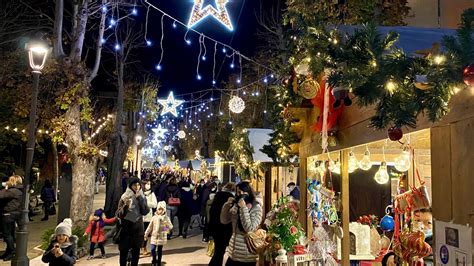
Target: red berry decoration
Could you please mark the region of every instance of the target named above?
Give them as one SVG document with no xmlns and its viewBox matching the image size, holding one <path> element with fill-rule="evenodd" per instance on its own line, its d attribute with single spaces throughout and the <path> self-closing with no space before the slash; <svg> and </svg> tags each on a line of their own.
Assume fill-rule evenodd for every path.
<svg viewBox="0 0 474 266">
<path fill-rule="evenodd" d="M 403 137 L 403 133 L 401 128 L 397 127 L 392 127 L 388 129 L 388 136 L 390 140 L 394 141 L 398 141 Z"/>
<path fill-rule="evenodd" d="M 474 64 L 471 64 L 464 68 L 463 73 L 463 80 L 465 84 L 469 86 L 473 86 L 474 84 Z"/>
</svg>

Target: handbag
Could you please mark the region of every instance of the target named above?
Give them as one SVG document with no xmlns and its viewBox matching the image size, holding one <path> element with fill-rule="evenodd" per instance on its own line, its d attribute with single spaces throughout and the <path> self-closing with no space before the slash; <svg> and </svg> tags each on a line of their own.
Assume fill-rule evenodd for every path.
<svg viewBox="0 0 474 266">
<path fill-rule="evenodd" d="M 173 206 L 179 206 L 181 204 L 180 199 L 181 198 L 175 198 L 171 196 L 168 199 L 168 205 Z"/>
<path fill-rule="evenodd" d="M 56 209 L 54 204 L 53 204 L 49 207 L 48 211 L 47 209 L 49 215 L 56 215 Z"/>
<path fill-rule="evenodd" d="M 257 229 L 256 231 L 247 233 L 244 238 L 249 252 L 255 255 L 262 253 L 263 253 L 269 244 L 265 239 L 266 239 L 266 231 L 262 229 Z"/>
<path fill-rule="evenodd" d="M 209 240 L 207 250 L 207 254 L 209 257 L 213 257 L 215 250 L 215 244 L 214 240 L 210 239 L 212 240 Z"/>
<path fill-rule="evenodd" d="M 117 222 L 114 229 L 113 229 L 114 231 L 112 236 L 112 240 L 114 244 L 119 244 L 120 240 L 121 232 L 122 231 L 121 220 L 119 219 L 117 219 Z"/>
</svg>

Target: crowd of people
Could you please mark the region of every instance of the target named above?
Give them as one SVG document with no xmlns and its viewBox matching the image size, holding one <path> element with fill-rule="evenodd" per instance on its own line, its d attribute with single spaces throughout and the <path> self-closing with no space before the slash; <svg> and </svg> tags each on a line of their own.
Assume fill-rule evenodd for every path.
<svg viewBox="0 0 474 266">
<path fill-rule="evenodd" d="M 100 258 L 106 258 L 104 246 L 108 236 L 117 244 L 120 254 L 119 265 L 138 265 L 140 255 L 152 255 L 152 265 L 160 265 L 163 257 L 163 248 L 169 240 L 178 237 L 187 238 L 189 228 L 198 227 L 203 231 L 202 242 L 214 241 L 215 249 L 208 265 L 222 265 L 227 250 L 228 257 L 225 265 L 256 265 L 257 257 L 248 250 L 244 240 L 246 233 L 255 231 L 261 223 L 263 218 L 262 198 L 255 193 L 249 182 L 222 184 L 216 176 L 205 177 L 196 182 L 187 175 L 167 169 L 149 169 L 142 172 L 141 179 L 124 172 L 122 177 L 123 191 L 115 216 L 107 218 L 101 208 L 92 213 L 84 235 L 90 240 L 88 261 L 95 258 L 94 253 L 96 248 L 100 249 Z M 2 205 L 2 221 L 4 237 L 7 247 L 1 258 L 8 259 L 14 256 L 15 226 L 19 221 L 22 195 L 22 178 L 18 176 L 11 176 L 0 193 Z M 56 227 L 49 245 L 42 257 L 43 262 L 53 265 L 75 265 L 77 258 L 77 245 L 78 237 L 72 234 L 72 220 L 66 219 Z M 50 183 L 46 183 L 41 192 L 41 197 L 46 207 L 44 220 L 48 218 L 47 210 L 54 202 L 56 198 Z M 114 225 L 113 234 L 106 234 L 105 229 L 107 225 Z M 151 254 L 146 248 L 149 243 Z"/>
</svg>

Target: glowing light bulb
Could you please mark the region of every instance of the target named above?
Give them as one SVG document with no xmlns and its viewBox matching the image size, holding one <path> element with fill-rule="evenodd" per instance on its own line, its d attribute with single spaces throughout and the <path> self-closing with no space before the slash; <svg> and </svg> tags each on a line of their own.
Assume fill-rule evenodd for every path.
<svg viewBox="0 0 474 266">
<path fill-rule="evenodd" d="M 202 56 L 201 59 L 204 61 L 206 61 L 206 56 Z"/>
<path fill-rule="evenodd" d="M 231 63 L 230 66 L 230 68 L 233 68 L 231 69 L 235 68 L 235 64 L 233 63 Z"/>
<path fill-rule="evenodd" d="M 147 46 L 151 46 L 152 44 L 153 43 L 149 40 L 146 40 L 146 44 Z"/>
<path fill-rule="evenodd" d="M 405 172 L 409 170 L 411 165 L 410 155 L 409 148 L 405 147 L 400 155 L 395 159 L 395 163 L 394 165 L 396 169 L 397 170 L 401 172 Z"/>
<path fill-rule="evenodd" d="M 349 154 L 348 163 L 348 171 L 349 173 L 353 173 L 354 171 L 358 169 L 358 163 L 357 159 L 352 150 L 351 150 Z"/>
<path fill-rule="evenodd" d="M 393 93 L 395 90 L 397 86 L 395 82 L 391 80 L 387 82 L 385 86 L 387 90 L 391 93 Z"/>
<path fill-rule="evenodd" d="M 359 163 L 359 168 L 365 171 L 367 171 L 371 169 L 372 167 L 372 163 L 370 157 L 370 153 L 368 149 L 364 152 L 364 155 L 362 159 Z"/>
<path fill-rule="evenodd" d="M 101 44 L 104 44 L 106 41 L 104 38 L 101 38 Z"/>
<path fill-rule="evenodd" d="M 237 83 L 240 84 L 241 83 L 241 79 L 237 79 Z"/>
<path fill-rule="evenodd" d="M 268 82 L 268 78 L 266 76 L 263 81 L 265 82 L 263 83 L 267 83 Z"/>
<path fill-rule="evenodd" d="M 186 40 L 187 45 L 191 45 L 191 41 L 190 40 Z"/>
<path fill-rule="evenodd" d="M 201 80 L 202 78 L 202 76 L 198 74 L 197 77 L 198 80 Z"/>
<path fill-rule="evenodd" d="M 441 55 L 436 55 L 433 59 L 433 60 L 435 64 L 440 65 L 444 63 L 446 59 L 445 56 Z"/>
<path fill-rule="evenodd" d="M 176 21 L 173 21 L 173 25 L 172 23 L 173 28 L 177 28 L 177 26 Z"/>
<path fill-rule="evenodd" d="M 162 66 L 159 64 L 158 65 L 157 64 L 155 68 L 157 68 L 155 69 L 159 71 L 162 70 Z"/>
<path fill-rule="evenodd" d="M 213 79 L 212 84 L 215 85 L 216 83 L 215 79 L 214 81 Z"/>
<path fill-rule="evenodd" d="M 341 165 L 339 160 L 335 160 L 337 161 L 335 162 L 332 160 L 329 161 L 328 169 L 332 172 L 336 174 L 340 174 L 340 169 Z"/>
<path fill-rule="evenodd" d="M 119 49 L 120 51 L 120 45 L 118 44 L 117 43 L 114 47 L 114 49 L 118 51 Z"/>
<path fill-rule="evenodd" d="M 138 13 L 137 9 L 135 8 L 133 8 L 131 12 L 133 16 L 134 15 L 137 15 Z"/>
<path fill-rule="evenodd" d="M 105 6 L 102 6 L 101 10 L 103 11 L 101 12 L 105 12 L 103 13 L 107 12 L 107 6 L 103 5 Z"/>
<path fill-rule="evenodd" d="M 110 19 L 110 24 L 111 26 L 115 26 L 116 24 L 116 23 L 115 19 Z"/>
<path fill-rule="evenodd" d="M 380 166 L 379 170 L 376 173 L 374 177 L 374 180 L 379 184 L 384 184 L 388 183 L 390 179 L 387 169 L 387 165 L 385 161 L 383 161 Z"/>
<path fill-rule="evenodd" d="M 222 52 L 225 53 L 227 52 L 227 50 L 224 46 L 224 48 L 222 48 Z"/>
</svg>

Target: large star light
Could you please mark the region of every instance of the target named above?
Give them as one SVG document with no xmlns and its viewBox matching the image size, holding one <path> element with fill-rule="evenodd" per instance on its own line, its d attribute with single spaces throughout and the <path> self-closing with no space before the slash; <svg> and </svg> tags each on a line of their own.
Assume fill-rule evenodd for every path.
<svg viewBox="0 0 474 266">
<path fill-rule="evenodd" d="M 208 3 L 204 8 L 204 0 L 194 0 L 194 6 L 193 6 L 190 18 L 188 22 L 188 27 L 190 28 L 194 26 L 202 20 L 206 18 L 207 16 L 211 16 L 218 20 L 222 24 L 229 30 L 232 31 L 233 27 L 231 22 L 230 17 L 225 6 L 230 0 L 215 0 L 216 7 Z"/>
<path fill-rule="evenodd" d="M 170 92 L 170 93 L 167 99 L 158 99 L 158 103 L 162 105 L 163 107 L 163 111 L 162 109 L 161 115 L 166 115 L 164 114 L 170 113 L 174 115 L 176 117 L 178 116 L 176 108 L 185 102 L 182 100 L 176 100 L 174 97 L 173 92 Z"/>
<path fill-rule="evenodd" d="M 157 128 L 153 128 L 152 130 L 154 133 L 154 139 L 164 139 L 165 137 L 165 133 L 169 132 L 168 131 L 168 130 L 162 127 L 161 124 L 157 126 L 159 127 Z"/>
</svg>

